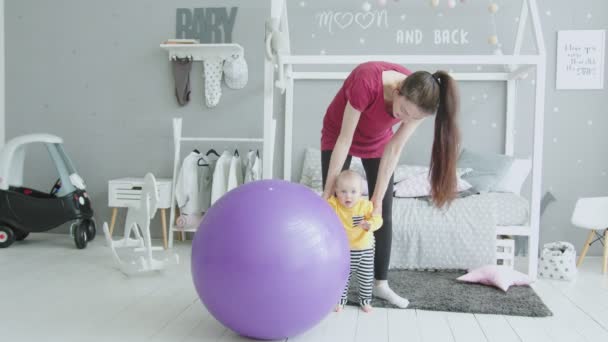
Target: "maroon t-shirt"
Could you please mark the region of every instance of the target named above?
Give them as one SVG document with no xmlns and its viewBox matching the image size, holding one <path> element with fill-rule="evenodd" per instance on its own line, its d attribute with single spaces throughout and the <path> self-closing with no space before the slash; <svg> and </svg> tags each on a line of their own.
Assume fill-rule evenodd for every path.
<svg viewBox="0 0 608 342">
<path fill-rule="evenodd" d="M 382 72 L 388 70 L 393 70 L 409 76 L 412 72 L 401 65 L 385 62 L 372 61 L 361 64 L 354 69 L 347 78 L 327 109 L 323 122 L 323 126 L 321 134 L 321 150 L 333 150 L 335 144 L 340 132 L 345 108 L 348 102 L 361 113 L 353 138 L 349 153 L 354 156 L 362 158 L 378 158 L 382 156 L 385 146 L 393 135 L 392 127 L 400 121 L 386 111 L 383 93 Z"/>
</svg>

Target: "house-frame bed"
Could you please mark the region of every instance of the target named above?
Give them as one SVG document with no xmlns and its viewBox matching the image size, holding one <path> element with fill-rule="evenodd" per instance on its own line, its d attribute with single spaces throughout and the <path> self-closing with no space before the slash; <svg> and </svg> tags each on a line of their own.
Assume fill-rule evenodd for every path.
<svg viewBox="0 0 608 342">
<path fill-rule="evenodd" d="M 285 96 L 285 133 L 283 178 L 290 181 L 292 170 L 292 138 L 294 107 L 294 82 L 298 80 L 342 80 L 348 76 L 348 72 L 316 71 L 295 72 L 293 66 L 307 65 L 308 70 L 318 66 L 353 66 L 371 60 L 381 60 L 409 66 L 416 65 L 441 65 L 442 67 L 470 65 L 479 66 L 502 66 L 505 72 L 488 72 L 482 71 L 451 74 L 458 82 L 481 81 L 506 82 L 506 117 L 504 154 L 512 156 L 514 152 L 514 127 L 516 112 L 516 83 L 531 71 L 535 71 L 535 94 L 533 123 L 532 185 L 530 203 L 530 215 L 527 224 L 515 226 L 497 226 L 496 235 L 528 236 L 528 274 L 533 277 L 537 275 L 539 239 L 544 109 L 546 77 L 546 55 L 536 0 L 522 0 L 521 8 L 513 54 L 491 55 L 294 55 L 290 53 L 290 47 L 286 0 L 271 0 L 271 16 L 266 25 L 266 42 L 264 121 L 264 150 L 268 153 L 274 149 L 276 126 L 274 105 L 275 88 L 281 89 L 280 96 Z M 531 21 L 536 53 L 524 55 L 520 54 L 527 20 Z M 273 158 L 271 156 L 264 168 L 271 167 Z"/>
</svg>

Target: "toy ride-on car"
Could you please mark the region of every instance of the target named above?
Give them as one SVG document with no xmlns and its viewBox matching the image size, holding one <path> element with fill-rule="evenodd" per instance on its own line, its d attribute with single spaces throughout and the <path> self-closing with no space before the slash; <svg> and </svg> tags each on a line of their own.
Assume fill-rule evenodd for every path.
<svg viewBox="0 0 608 342">
<path fill-rule="evenodd" d="M 17 137 L 7 142 L 0 152 L 0 248 L 9 247 L 15 240 L 20 241 L 24 239 L 31 233 L 44 232 L 71 221 L 71 229 L 77 249 L 84 249 L 89 241 L 94 240 L 96 229 L 90 199 L 85 190 L 85 184 L 74 168 L 72 162 L 64 151 L 62 138 L 47 134 L 31 134 Z M 45 145 L 59 175 L 59 179 L 55 183 L 49 193 L 34 190 L 23 186 L 23 175 L 26 145 L 40 143 Z"/>
</svg>

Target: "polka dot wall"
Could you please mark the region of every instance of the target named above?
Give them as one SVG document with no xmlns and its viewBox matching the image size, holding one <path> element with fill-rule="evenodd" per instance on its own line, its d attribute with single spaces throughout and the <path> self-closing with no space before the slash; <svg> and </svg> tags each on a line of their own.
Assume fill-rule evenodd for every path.
<svg viewBox="0 0 608 342">
<path fill-rule="evenodd" d="M 97 176 L 96 160 L 113 160 L 117 163 L 104 163 L 102 172 L 109 175 L 141 174 L 163 164 L 171 150 L 170 141 L 156 137 L 171 135 L 168 113 L 174 108 L 173 83 L 166 80 L 171 76 L 170 65 L 156 44 L 175 31 L 175 7 L 206 7 L 189 0 L 159 6 L 126 2 L 91 5 L 81 4 L 66 11 L 55 6 L 21 1 L 6 1 L 7 62 L 6 127 L 7 137 L 34 131 L 55 133 L 65 139 L 79 168 L 94 193 L 105 194 L 108 182 Z M 518 0 L 294 0 L 288 0 L 291 48 L 294 53 L 306 55 L 375 54 L 507 54 L 512 52 L 520 13 Z M 542 215 L 541 242 L 565 240 L 581 247 L 586 234 L 569 224 L 575 201 L 578 197 L 608 195 L 608 90 L 556 90 L 555 81 L 557 31 L 576 29 L 605 29 L 608 25 L 608 0 L 537 0 L 547 51 L 547 75 L 543 140 L 544 145 L 542 195 L 550 191 L 555 198 Z M 233 38 L 244 46 L 251 73 L 250 92 L 236 91 L 223 87 L 217 92 L 217 78 L 211 73 L 205 77 L 203 63 L 197 63 L 192 72 L 192 104 L 179 113 L 190 123 L 188 135 L 224 133 L 243 137 L 253 126 L 260 133 L 263 125 L 258 114 L 263 105 L 263 50 L 264 20 L 270 9 L 245 0 L 236 0 L 225 6 L 239 6 Z M 491 82 L 463 82 L 461 122 L 465 144 L 484 151 L 498 151 L 503 146 L 505 87 Z M 294 126 L 300 130 L 294 133 L 294 169 L 298 171 L 305 146 L 318 145 L 322 117 L 340 82 L 303 81 L 296 84 Z M 530 71 L 518 88 L 517 119 L 514 128 L 516 152 L 519 157 L 530 157 L 533 123 L 530 117 L 536 84 L 534 71 Z M 428 162 L 432 121 L 424 123 L 408 143 L 405 160 L 421 163 Z M 475 65 L 467 69 L 461 66 L 444 66 L 452 72 L 497 70 L 491 66 Z M 161 151 L 129 167 L 132 156 L 148 150 Z M 103 195 L 96 199 L 101 216 L 108 214 Z M 101 31 L 90 20 L 91 11 L 96 13 L 96 22 L 108 23 Z M 526 37 L 523 53 L 531 53 L 532 35 Z M 45 186 L 47 174 L 41 172 L 31 175 Z M 142 121 L 146 128 L 134 135 L 130 128 Z M 210 113 L 201 112 L 207 100 L 211 104 L 219 101 Z M 277 146 L 281 145 L 283 123 L 279 117 Z M 236 120 L 242 124 L 243 132 L 229 129 Z M 278 171 L 282 168 L 280 151 L 276 157 Z M 449 30 L 446 35 L 435 36 L 435 30 Z M 170 165 L 158 174 L 171 175 Z M 589 253 L 596 255 L 600 252 L 596 244 Z M 204 98 L 206 85 L 210 87 L 208 99 Z M 104 141 L 104 148 L 97 148 L 96 141 Z M 204 121 L 197 133 L 192 128 Z M 109 64 L 112 72 L 101 72 Z M 126 149 L 124 141 L 132 142 Z M 100 49 L 111 53 L 99 54 Z"/>
<path fill-rule="evenodd" d="M 608 134 L 604 134 L 608 126 L 608 115 L 604 109 L 608 107 L 607 90 L 557 90 L 555 86 L 556 44 L 558 30 L 587 29 L 600 29 L 608 26 L 608 2 L 596 0 L 582 0 L 573 7 L 571 2 L 564 0 L 538 0 L 539 11 L 547 52 L 547 70 L 544 133 L 543 180 L 541 196 L 550 191 L 556 200 L 549 204 L 541 219 L 541 242 L 567 240 L 580 247 L 584 241 L 584 233 L 577 230 L 568 222 L 577 197 L 608 195 Z M 515 37 L 514 32 L 520 20 L 519 1 L 487 0 L 474 2 L 447 0 L 424 0 L 403 2 L 387 0 L 361 0 L 352 2 L 330 1 L 335 9 L 341 8 L 352 11 L 352 15 L 388 11 L 389 28 L 406 26 L 423 14 L 425 18 L 434 16 L 432 27 L 442 27 L 443 21 L 454 26 L 454 17 L 459 16 L 477 21 L 484 30 L 475 30 L 476 49 L 485 54 L 508 54 L 512 52 Z M 474 140 L 488 140 L 488 148 L 495 149 L 503 146 L 502 133 L 505 128 L 504 117 L 493 115 L 497 108 L 505 108 L 504 89 L 489 82 L 482 82 L 476 85 L 468 84 L 462 88 L 462 121 L 465 142 L 475 146 Z M 316 41 L 309 53 L 328 54 L 365 53 L 366 49 L 379 48 L 378 53 L 393 53 L 394 42 L 383 41 L 384 47 L 376 45 L 378 40 L 377 32 L 372 32 L 373 26 L 368 30 L 355 29 L 354 19 L 349 36 L 340 36 L 339 30 L 334 27 L 333 36 L 350 41 L 349 48 L 341 49 L 339 44 L 330 44 L 327 34 L 316 25 L 307 36 Z M 529 158 L 532 154 L 532 141 L 533 123 L 529 116 L 533 113 L 536 74 L 533 70 L 525 74 L 519 83 L 517 108 L 518 116 L 514 129 L 516 155 Z M 442 50 L 435 45 L 423 43 L 417 47 L 416 53 L 451 53 L 449 48 Z M 531 40 L 529 36 L 522 53 L 533 53 Z M 469 71 L 490 71 L 492 67 L 481 65 L 472 67 Z M 311 1 L 300 1 L 299 7 L 313 6 Z M 476 17 L 466 15 L 467 8 L 477 11 Z M 424 145 L 413 142 L 413 146 L 426 152 Z M 450 72 L 462 71 L 462 67 L 453 66 Z M 599 249 L 592 249 L 591 253 L 600 254 Z M 420 135 L 430 133 L 430 128 L 425 126 L 426 131 Z M 349 24 L 345 17 L 343 24 Z"/>
<path fill-rule="evenodd" d="M 544 150 L 543 173 L 543 193 L 549 190 L 556 199 L 547 209 L 541 219 L 541 243 L 553 241 L 568 241 L 574 244 L 578 252 L 582 249 L 587 232 L 571 225 L 570 218 L 577 199 L 581 197 L 608 196 L 608 137 L 605 133 L 608 128 L 608 118 L 606 110 L 608 106 L 608 91 L 606 87 L 602 90 L 557 90 L 555 86 L 555 73 L 557 32 L 561 30 L 586 30 L 605 29 L 608 25 L 608 1 L 579 1 L 575 7 L 569 1 L 556 1 L 540 0 L 539 5 L 547 49 L 547 82 L 545 110 Z M 590 255 L 602 255 L 598 243 L 590 248 Z M 527 85 L 531 92 L 536 85 L 531 77 Z"/>
</svg>

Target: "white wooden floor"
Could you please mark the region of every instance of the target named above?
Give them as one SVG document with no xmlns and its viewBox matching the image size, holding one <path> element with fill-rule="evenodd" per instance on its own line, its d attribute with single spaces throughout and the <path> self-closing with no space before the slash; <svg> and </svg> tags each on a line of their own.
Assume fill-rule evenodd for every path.
<svg viewBox="0 0 608 342">
<path fill-rule="evenodd" d="M 179 252 L 182 263 L 161 274 L 134 278 L 127 278 L 117 271 L 101 236 L 89 245 L 86 250 L 76 250 L 72 241 L 67 235 L 33 234 L 24 243 L 17 243 L 7 249 L 0 249 L 0 341 L 130 341 L 246 341 L 221 325 L 207 312 L 198 299 L 192 284 L 189 267 L 189 243 L 178 244 L 175 250 Z M 575 282 L 539 281 L 533 286 L 555 315 L 549 318 L 533 318 L 410 310 L 376 309 L 369 315 L 349 306 L 340 314 L 331 314 L 317 326 L 301 336 L 293 337 L 289 341 L 337 342 L 342 341 L 467 341 L 608 341 L 608 277 L 600 275 L 600 258 L 587 258 Z"/>
</svg>

